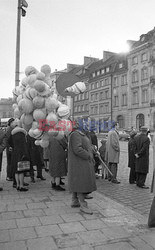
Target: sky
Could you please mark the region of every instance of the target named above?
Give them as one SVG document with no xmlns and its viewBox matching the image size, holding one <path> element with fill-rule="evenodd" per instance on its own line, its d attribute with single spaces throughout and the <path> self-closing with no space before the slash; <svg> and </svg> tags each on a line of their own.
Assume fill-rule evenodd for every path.
<svg viewBox="0 0 155 250">
<path fill-rule="evenodd" d="M 26 0 L 28 4 L 25 17 L 21 17 L 21 25 L 20 60 L 20 80 L 25 77 L 25 68 L 30 65 L 40 70 L 42 65 L 47 64 L 51 67 L 51 71 L 62 70 L 67 67 L 67 63 L 80 64 L 84 64 L 84 56 L 90 56 L 102 59 L 104 50 L 112 51 L 117 53 L 125 51 L 127 48 L 126 40 L 138 40 L 141 34 L 144 34 L 153 29 L 155 25 L 155 0 Z M 15 86 L 15 72 L 16 50 L 17 9 L 18 0 L 0 0 L 0 79 L 0 98 L 5 98 L 12 97 L 12 91 Z"/>
</svg>

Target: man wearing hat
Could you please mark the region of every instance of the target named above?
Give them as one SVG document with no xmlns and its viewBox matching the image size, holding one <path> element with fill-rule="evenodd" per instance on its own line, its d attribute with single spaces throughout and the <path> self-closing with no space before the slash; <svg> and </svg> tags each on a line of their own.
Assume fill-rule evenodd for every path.
<svg viewBox="0 0 155 250">
<path fill-rule="evenodd" d="M 148 129 L 147 127 L 143 126 L 140 128 L 141 132 L 140 135 L 136 136 L 135 139 L 135 147 L 136 165 L 136 183 L 138 187 L 147 189 L 150 187 L 145 186 L 145 182 L 146 178 L 149 168 L 149 149 L 150 141 L 146 134 Z"/>
</svg>

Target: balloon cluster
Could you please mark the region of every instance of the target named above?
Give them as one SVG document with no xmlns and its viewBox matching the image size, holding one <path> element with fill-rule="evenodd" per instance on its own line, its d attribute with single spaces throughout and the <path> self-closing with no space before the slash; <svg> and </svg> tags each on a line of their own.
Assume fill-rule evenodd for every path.
<svg viewBox="0 0 155 250">
<path fill-rule="evenodd" d="M 49 143 L 51 137 L 55 136 L 55 138 L 59 140 L 72 131 L 72 122 L 68 119 L 70 115 L 70 110 L 68 106 L 60 102 L 57 97 L 57 94 L 52 92 L 51 87 L 51 80 L 50 76 L 51 72 L 51 69 L 49 65 L 43 65 L 40 70 L 40 73 L 34 66 L 28 66 L 25 70 L 25 76 L 22 80 L 20 86 L 14 87 L 13 94 L 15 102 L 13 105 L 14 114 L 14 118 L 18 118 L 20 120 L 21 126 L 27 130 L 30 136 L 36 139 L 35 144 L 44 147 L 42 148 L 48 147 Z"/>
</svg>

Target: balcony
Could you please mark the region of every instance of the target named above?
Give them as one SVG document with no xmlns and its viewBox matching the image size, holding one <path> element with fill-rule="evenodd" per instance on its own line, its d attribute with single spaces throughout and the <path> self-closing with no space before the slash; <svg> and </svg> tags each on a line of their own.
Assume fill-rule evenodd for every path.
<svg viewBox="0 0 155 250">
<path fill-rule="evenodd" d="M 150 104 L 151 107 L 155 107 L 155 99 L 151 99 Z"/>
</svg>

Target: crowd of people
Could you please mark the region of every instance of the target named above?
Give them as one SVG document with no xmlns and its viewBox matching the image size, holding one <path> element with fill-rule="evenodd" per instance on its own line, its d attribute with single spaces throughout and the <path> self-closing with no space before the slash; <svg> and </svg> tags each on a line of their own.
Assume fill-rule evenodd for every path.
<svg viewBox="0 0 155 250">
<path fill-rule="evenodd" d="M 50 138 L 48 148 L 43 148 L 35 144 L 35 139 L 30 136 L 24 128 L 20 127 L 19 121 L 11 117 L 8 122 L 8 126 L 5 132 L 1 128 L 0 133 L 0 154 L 1 160 L 0 171 L 1 171 L 3 151 L 6 149 L 7 163 L 6 172 L 7 174 L 6 181 L 12 181 L 14 188 L 21 192 L 28 191 L 28 185 L 30 185 L 23 180 L 25 176 L 29 175 L 31 183 L 35 183 L 35 178 L 34 171 L 37 172 L 37 178 L 44 181 L 45 179 L 42 173 L 43 167 L 47 172 L 48 170 L 51 177 L 51 188 L 57 191 L 65 191 L 64 183 L 61 179 L 68 175 L 68 188 L 72 195 L 71 207 L 80 207 L 81 211 L 88 214 L 92 214 L 92 212 L 88 206 L 86 199 L 92 198 L 89 194 L 96 190 L 96 180 L 100 165 L 102 165 L 102 160 L 107 167 L 104 170 L 104 178 L 110 182 L 116 184 L 120 184 L 120 182 L 117 178 L 118 166 L 120 156 L 119 127 L 118 122 L 113 122 L 107 138 L 103 138 L 101 141 L 101 147 L 98 147 L 98 140 L 93 125 L 89 128 L 80 125 L 79 121 L 74 121 L 72 131 L 68 136 L 64 136 L 61 140 L 57 140 L 54 136 Z M 145 184 L 146 177 L 148 172 L 149 164 L 149 148 L 150 140 L 147 134 L 147 127 L 141 127 L 141 132 L 138 136 L 133 129 L 130 134 L 130 139 L 128 143 L 128 167 L 130 168 L 129 181 L 130 185 L 135 183 L 139 188 L 148 188 Z M 1 186 L 0 191 L 4 190 Z"/>
</svg>

